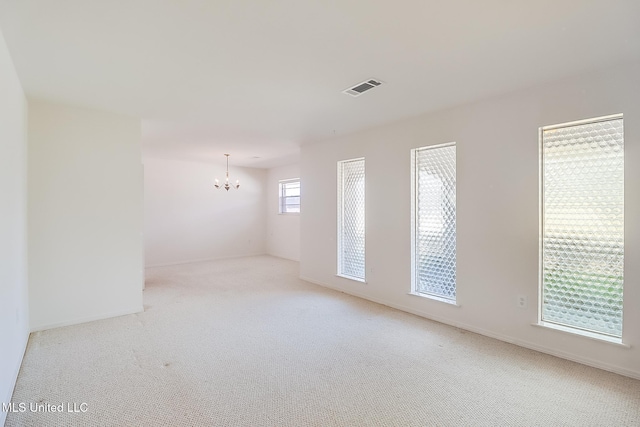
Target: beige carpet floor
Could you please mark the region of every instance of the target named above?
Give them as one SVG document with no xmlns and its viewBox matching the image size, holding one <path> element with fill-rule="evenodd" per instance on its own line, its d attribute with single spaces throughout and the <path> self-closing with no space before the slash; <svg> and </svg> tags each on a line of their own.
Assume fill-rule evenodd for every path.
<svg viewBox="0 0 640 427">
<path fill-rule="evenodd" d="M 298 280 L 297 263 L 265 256 L 148 269 L 144 313 L 50 330 L 32 334 L 13 397 L 13 403 L 64 405 L 64 411 L 86 402 L 85 412 L 37 412 L 9 413 L 6 426 L 560 426 L 640 426 L 640 382 L 477 335 Z"/>
</svg>

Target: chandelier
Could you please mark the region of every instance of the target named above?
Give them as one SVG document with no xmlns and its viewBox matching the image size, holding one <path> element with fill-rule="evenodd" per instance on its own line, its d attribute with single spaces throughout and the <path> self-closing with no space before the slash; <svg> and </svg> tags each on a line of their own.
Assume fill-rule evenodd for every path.
<svg viewBox="0 0 640 427">
<path fill-rule="evenodd" d="M 230 185 L 229 182 L 228 157 L 229 159 L 230 154 L 224 154 L 226 157 L 226 177 L 224 185 L 220 185 L 219 180 L 215 178 L 215 183 L 214 185 L 216 189 L 224 188 L 224 189 L 228 191 L 231 187 L 238 189 L 240 185 L 239 180 L 236 180 L 236 182 L 234 185 Z"/>
</svg>

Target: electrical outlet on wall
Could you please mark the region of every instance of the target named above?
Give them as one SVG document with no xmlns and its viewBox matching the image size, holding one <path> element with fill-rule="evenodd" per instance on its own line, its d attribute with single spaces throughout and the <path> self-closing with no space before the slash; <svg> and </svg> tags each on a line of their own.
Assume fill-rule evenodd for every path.
<svg viewBox="0 0 640 427">
<path fill-rule="evenodd" d="M 527 299 L 526 295 L 518 295 L 517 300 L 517 305 L 518 307 L 523 309 L 527 308 Z"/>
</svg>

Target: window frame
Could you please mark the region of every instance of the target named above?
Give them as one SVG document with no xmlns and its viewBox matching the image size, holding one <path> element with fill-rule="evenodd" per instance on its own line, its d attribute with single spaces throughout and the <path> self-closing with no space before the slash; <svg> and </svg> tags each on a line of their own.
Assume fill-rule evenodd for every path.
<svg viewBox="0 0 640 427">
<path fill-rule="evenodd" d="M 418 240 L 418 215 L 417 211 L 418 207 L 418 180 L 417 155 L 419 151 L 431 150 L 448 147 L 455 147 L 456 169 L 456 194 L 457 192 L 457 142 L 450 142 L 413 148 L 411 150 L 411 155 L 410 159 L 411 163 L 411 206 L 410 210 L 411 214 L 411 281 L 409 294 L 445 303 L 459 307 L 458 300 L 457 277 L 455 282 L 456 293 L 455 298 L 450 298 L 435 294 L 418 291 L 418 252 L 417 248 Z M 457 228 L 457 201 L 456 203 L 456 230 Z M 456 240 L 456 257 L 457 255 L 457 238 Z M 456 267 L 457 272 L 457 262 Z"/>
<path fill-rule="evenodd" d="M 340 160 L 337 163 L 337 246 L 337 271 L 336 276 L 359 282 L 366 283 L 366 164 L 365 157 L 359 157 L 350 159 Z M 344 272 L 343 246 L 344 232 L 343 226 L 344 220 L 344 165 L 352 162 L 362 162 L 364 171 L 363 174 L 364 186 L 363 205 L 362 209 L 364 213 L 363 226 L 364 251 L 362 255 L 365 264 L 362 277 L 354 276 Z"/>
<path fill-rule="evenodd" d="M 298 212 L 290 212 L 286 210 L 286 201 L 287 197 L 297 197 L 295 196 L 286 196 L 285 192 L 288 184 L 294 183 L 298 183 L 299 192 L 301 192 L 301 182 L 300 178 L 289 178 L 291 179 L 278 180 L 278 215 L 300 215 L 301 209 L 301 194 L 297 196 L 299 201 L 298 206 Z"/>
<path fill-rule="evenodd" d="M 623 263 L 621 316 L 622 322 L 620 336 L 592 330 L 550 320 L 544 320 L 544 276 L 545 266 L 544 262 L 545 216 L 545 188 L 544 184 L 545 174 L 544 132 L 551 130 L 616 120 L 623 120 L 623 130 L 624 128 L 624 118 L 623 113 L 609 115 L 544 126 L 538 128 L 539 174 L 539 204 L 539 215 L 538 283 L 537 326 L 548 328 L 601 341 L 624 345 L 623 341 L 624 331 L 624 304 L 625 272 L 624 263 L 626 258 L 624 242 L 623 245 Z M 625 220 L 624 209 L 626 194 L 625 190 L 626 180 L 623 171 L 623 204 L 622 209 L 623 215 L 623 243 L 624 241 L 624 226 Z M 623 131 L 623 166 L 626 159 L 624 152 L 624 129 Z"/>
</svg>

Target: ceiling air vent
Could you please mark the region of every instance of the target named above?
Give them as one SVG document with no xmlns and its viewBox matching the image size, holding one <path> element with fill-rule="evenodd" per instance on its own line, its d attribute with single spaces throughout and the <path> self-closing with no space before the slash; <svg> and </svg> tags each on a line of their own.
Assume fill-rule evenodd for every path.
<svg viewBox="0 0 640 427">
<path fill-rule="evenodd" d="M 382 84 L 382 82 L 378 80 L 373 79 L 369 79 L 343 91 L 343 93 L 350 95 L 354 97 L 360 96 L 361 94 Z"/>
</svg>

